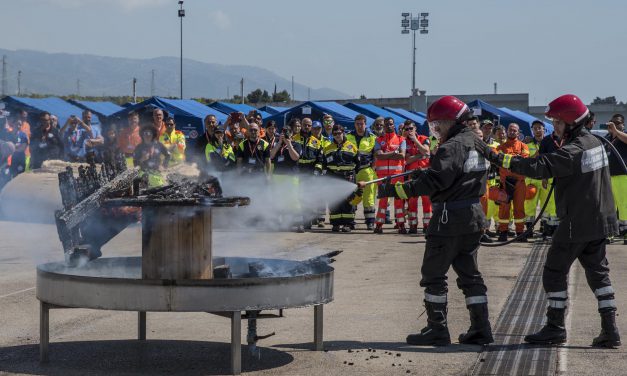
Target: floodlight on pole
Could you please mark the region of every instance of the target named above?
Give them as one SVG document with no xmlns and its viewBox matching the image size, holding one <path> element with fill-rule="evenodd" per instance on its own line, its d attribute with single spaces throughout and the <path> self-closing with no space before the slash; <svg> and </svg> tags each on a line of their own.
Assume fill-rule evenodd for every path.
<svg viewBox="0 0 627 376">
<path fill-rule="evenodd" d="M 409 34 L 411 29 L 413 33 L 412 56 L 413 56 L 412 63 L 412 77 L 411 100 L 410 106 L 412 111 L 415 111 L 415 99 L 417 92 L 415 84 L 416 56 L 416 30 L 421 34 L 428 34 L 428 29 L 429 23 L 428 19 L 429 13 L 426 12 L 416 13 L 420 15 L 413 18 L 412 13 L 406 12 L 402 12 L 401 29 L 401 34 Z"/>
<path fill-rule="evenodd" d="M 185 16 L 185 11 L 183 7 L 184 0 L 179 0 L 178 3 L 180 5 L 180 9 L 178 11 L 178 16 L 180 19 L 180 99 L 183 99 L 183 19 Z"/>
</svg>

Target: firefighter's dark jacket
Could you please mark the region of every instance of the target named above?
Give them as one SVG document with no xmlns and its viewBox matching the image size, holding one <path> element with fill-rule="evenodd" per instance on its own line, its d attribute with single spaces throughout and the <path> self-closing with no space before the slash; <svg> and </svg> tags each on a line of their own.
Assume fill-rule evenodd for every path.
<svg viewBox="0 0 627 376">
<path fill-rule="evenodd" d="M 403 198 L 428 195 L 434 204 L 432 219 L 426 235 L 453 236 L 480 232 L 488 226 L 479 200 L 486 190 L 487 173 L 489 168 L 489 162 L 477 151 L 482 149 L 477 137 L 471 130 L 461 124 L 456 124 L 450 129 L 448 138 L 444 143 L 440 144 L 436 153 L 431 159 L 431 164 L 428 169 L 417 172 L 414 179 L 402 184 L 398 184 L 389 191 L 394 197 Z"/>
<path fill-rule="evenodd" d="M 535 158 L 524 158 L 512 157 L 509 163 L 509 167 L 513 172 L 537 179 L 545 179 L 553 177 L 555 184 L 555 200 L 559 225 L 554 235 L 554 240 L 562 242 L 576 243 L 602 239 L 619 232 L 615 206 L 612 194 L 608 164 L 608 157 L 602 144 L 587 129 L 583 128 L 558 150 L 546 154 L 542 154 Z M 507 161 L 502 164 L 506 167 Z"/>
</svg>

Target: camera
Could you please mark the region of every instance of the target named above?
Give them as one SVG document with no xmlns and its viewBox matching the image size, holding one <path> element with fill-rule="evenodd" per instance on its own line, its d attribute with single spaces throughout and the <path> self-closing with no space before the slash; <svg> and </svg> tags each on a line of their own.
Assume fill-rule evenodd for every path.
<svg viewBox="0 0 627 376">
<path fill-rule="evenodd" d="M 292 135 L 292 130 L 288 127 L 284 127 L 281 132 L 282 135 L 287 139 L 291 137 Z"/>
<path fill-rule="evenodd" d="M 241 114 L 238 112 L 232 112 L 230 115 L 232 123 L 233 122 L 240 122 L 241 120 Z"/>
</svg>

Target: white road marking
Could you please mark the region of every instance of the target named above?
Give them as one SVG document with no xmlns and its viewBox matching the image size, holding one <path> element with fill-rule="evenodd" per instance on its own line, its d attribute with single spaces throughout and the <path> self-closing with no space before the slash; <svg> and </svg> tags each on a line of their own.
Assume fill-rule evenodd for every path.
<svg viewBox="0 0 627 376">
<path fill-rule="evenodd" d="M 5 295 L 1 295 L 0 298 L 4 298 L 15 295 L 35 289 L 35 287 L 30 287 L 32 288 L 29 288 L 13 292 Z"/>
</svg>

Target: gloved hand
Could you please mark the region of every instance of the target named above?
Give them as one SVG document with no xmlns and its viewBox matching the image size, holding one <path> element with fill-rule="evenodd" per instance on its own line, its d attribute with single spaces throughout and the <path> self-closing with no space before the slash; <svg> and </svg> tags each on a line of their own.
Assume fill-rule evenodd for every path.
<svg viewBox="0 0 627 376">
<path fill-rule="evenodd" d="M 475 148 L 479 154 L 480 154 L 486 159 L 490 162 L 500 167 L 503 167 L 503 160 L 502 153 L 497 153 L 487 144 L 481 139 L 475 138 Z"/>
<path fill-rule="evenodd" d="M 391 197 L 395 197 L 395 189 L 394 184 L 391 183 L 391 179 L 390 178 L 386 178 L 379 186 L 377 192 L 377 198 Z"/>
</svg>

